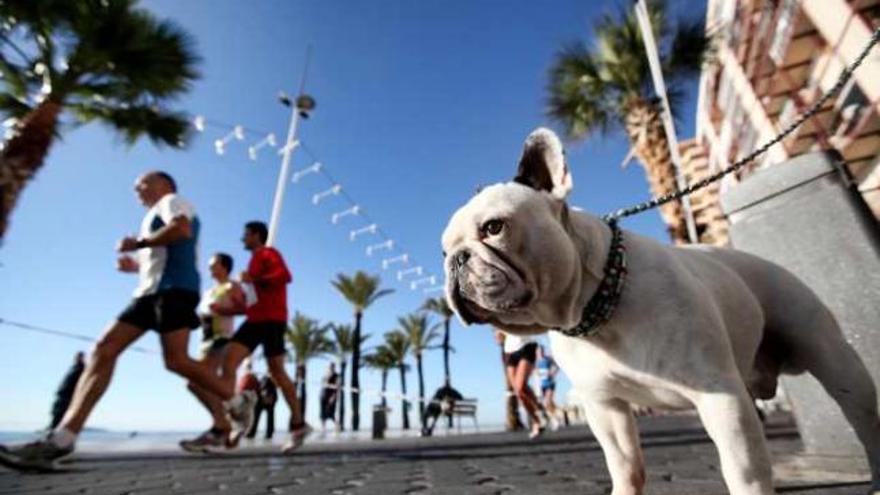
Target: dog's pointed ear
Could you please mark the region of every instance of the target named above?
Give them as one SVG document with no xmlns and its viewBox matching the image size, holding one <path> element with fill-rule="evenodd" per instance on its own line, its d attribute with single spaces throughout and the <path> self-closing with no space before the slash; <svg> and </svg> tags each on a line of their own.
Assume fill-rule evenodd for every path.
<svg viewBox="0 0 880 495">
<path fill-rule="evenodd" d="M 546 191 L 558 199 L 564 200 L 573 188 L 573 182 L 564 155 L 564 150 L 561 142 L 554 132 L 546 128 L 537 128 L 526 139 L 517 174 L 513 181 L 540 191 Z"/>
</svg>

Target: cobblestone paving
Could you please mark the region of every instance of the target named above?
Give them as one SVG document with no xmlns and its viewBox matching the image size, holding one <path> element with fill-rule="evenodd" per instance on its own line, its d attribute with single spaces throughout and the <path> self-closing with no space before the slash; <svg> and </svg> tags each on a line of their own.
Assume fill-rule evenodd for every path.
<svg viewBox="0 0 880 495">
<path fill-rule="evenodd" d="M 431 439 L 403 439 L 342 445 L 308 445 L 295 456 L 283 457 L 265 449 L 243 450 L 224 455 L 201 456 L 178 453 L 123 454 L 111 456 L 83 455 L 71 462 L 66 472 L 40 475 L 22 474 L 0 468 L 0 494 L 209 494 L 329 494 L 336 495 L 413 494 L 475 495 L 486 494 L 607 494 L 611 488 L 601 451 L 585 427 L 572 427 L 529 442 L 523 434 L 505 433 L 438 437 Z M 693 418 L 643 418 L 641 428 L 649 479 L 647 493 L 658 495 L 708 495 L 725 493 L 714 447 Z M 781 482 L 779 493 L 822 495 L 866 494 L 869 483 L 831 480 L 819 482 Z M 773 457 L 780 458 L 799 452 L 801 445 L 794 428 L 788 425 L 769 426 L 767 430 Z"/>
</svg>

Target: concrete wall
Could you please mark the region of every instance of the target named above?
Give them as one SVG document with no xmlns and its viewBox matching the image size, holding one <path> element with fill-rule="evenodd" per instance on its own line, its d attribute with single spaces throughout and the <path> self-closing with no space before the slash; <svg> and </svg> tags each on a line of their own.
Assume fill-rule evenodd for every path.
<svg viewBox="0 0 880 495">
<path fill-rule="evenodd" d="M 779 165 L 758 171 L 722 195 L 722 206 L 730 221 L 730 239 L 733 247 L 759 255 L 787 268 L 809 285 L 833 312 L 841 325 L 846 338 L 860 354 L 876 383 L 880 383 L 880 233 L 877 222 L 858 193 L 853 191 L 835 167 L 836 159 L 832 154 L 815 153 L 801 156 Z M 784 377 L 783 385 L 788 393 L 801 435 L 809 452 L 840 455 L 852 454 L 863 455 L 863 451 L 838 407 L 811 376 Z"/>
</svg>

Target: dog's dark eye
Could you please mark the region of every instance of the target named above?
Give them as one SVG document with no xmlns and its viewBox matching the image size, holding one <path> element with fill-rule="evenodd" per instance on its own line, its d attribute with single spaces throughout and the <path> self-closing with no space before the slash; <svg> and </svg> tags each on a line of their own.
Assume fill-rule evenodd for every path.
<svg viewBox="0 0 880 495">
<path fill-rule="evenodd" d="M 500 220 L 494 219 L 490 220 L 483 224 L 482 229 L 481 229 L 484 234 L 494 236 L 499 235 L 502 231 L 504 227 L 504 222 Z"/>
<path fill-rule="evenodd" d="M 442 253 L 443 258 L 446 258 L 447 256 L 447 254 L 444 250 Z"/>
</svg>

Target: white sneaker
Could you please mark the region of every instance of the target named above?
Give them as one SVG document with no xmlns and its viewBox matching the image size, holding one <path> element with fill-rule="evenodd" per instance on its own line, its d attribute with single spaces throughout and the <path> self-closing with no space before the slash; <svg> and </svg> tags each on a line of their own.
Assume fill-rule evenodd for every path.
<svg viewBox="0 0 880 495">
<path fill-rule="evenodd" d="M 226 405 L 227 413 L 232 424 L 232 432 L 233 436 L 240 436 L 245 434 L 250 428 L 254 419 L 254 409 L 258 399 L 256 393 L 251 390 L 245 390 L 240 394 L 241 400 L 236 401 L 234 400 L 229 402 L 237 402 L 238 406 L 232 406 Z"/>
<path fill-rule="evenodd" d="M 308 436 L 313 432 L 313 428 L 305 422 L 303 425 L 291 432 L 290 437 L 283 447 L 281 452 L 285 455 L 288 455 L 292 453 L 297 449 L 302 446 Z"/>
<path fill-rule="evenodd" d="M 532 426 L 528 436 L 529 439 L 535 439 L 544 433 L 545 427 L 538 423 L 534 423 Z"/>
</svg>

